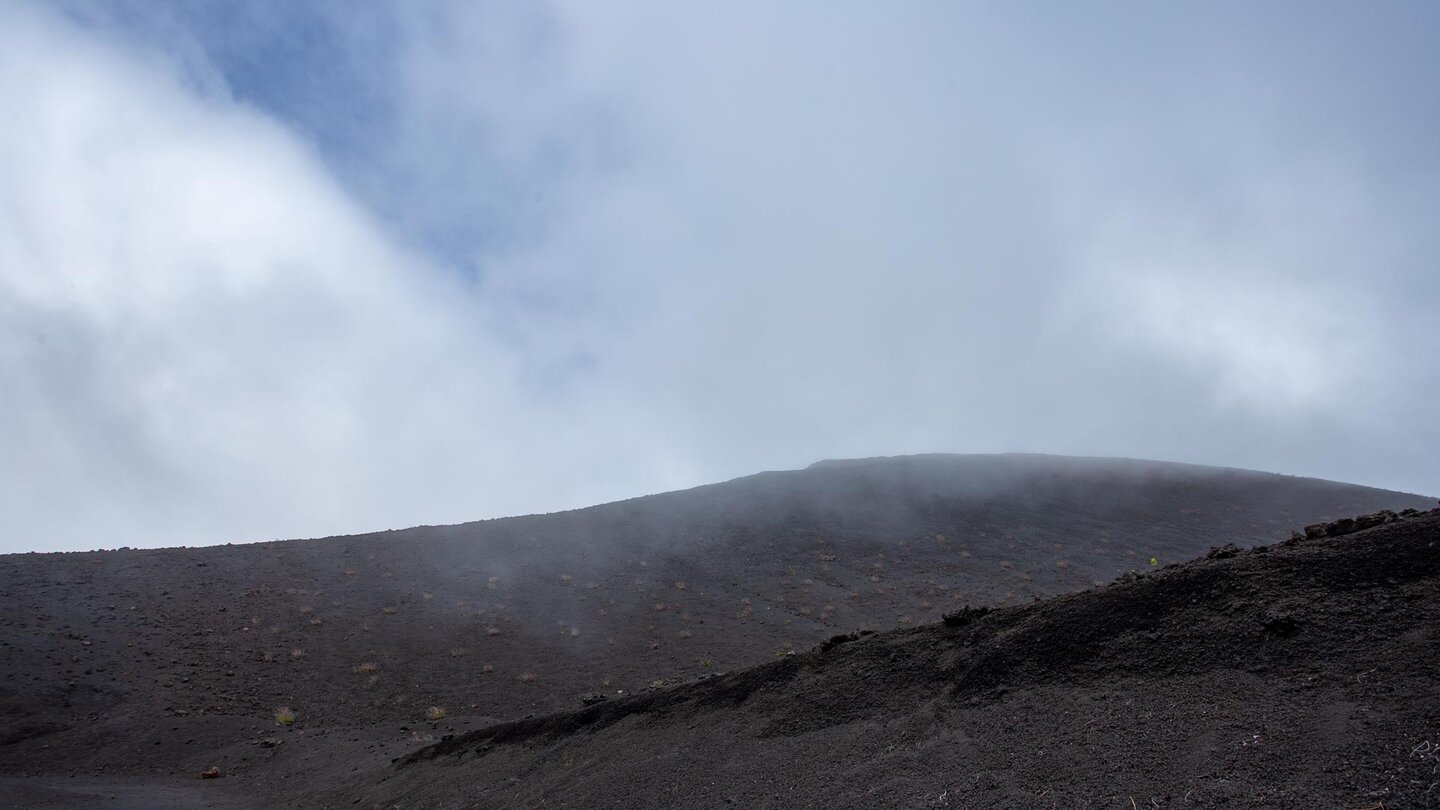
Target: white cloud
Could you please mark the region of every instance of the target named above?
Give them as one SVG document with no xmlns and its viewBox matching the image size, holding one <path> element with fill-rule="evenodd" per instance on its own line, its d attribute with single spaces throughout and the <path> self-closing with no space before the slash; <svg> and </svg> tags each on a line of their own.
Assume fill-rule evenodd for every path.
<svg viewBox="0 0 1440 810">
<path fill-rule="evenodd" d="M 1423 404 L 1440 383 L 1419 361 L 1440 344 L 1423 302 L 1435 292 L 1426 174 L 1397 175 L 1374 157 L 1397 133 L 1335 116 L 1358 102 L 1309 76 L 1311 38 L 1250 42 L 1224 21 L 1113 11 L 1126 25 L 1035 17 L 998 7 L 679 7 L 453 3 L 395 7 L 395 19 L 353 18 L 342 3 L 328 22 L 375 123 L 333 98 L 301 124 L 235 100 L 206 54 L 229 30 L 186 30 L 193 17 L 176 13 L 138 34 L 102 14 L 82 27 L 34 5 L 0 4 L 0 109 L 20 125 L 0 129 L 0 519 L 8 548 L 211 542 L 360 530 L 560 508 L 842 455 L 949 450 L 1030 450 L 1167 457 L 1440 490 L 1429 451 L 1440 445 Z M 367 47 L 394 35 L 394 71 L 362 69 Z M 289 76 L 278 72 L 255 85 L 284 89 Z M 255 36 L 284 34 L 282 19 Z"/>
<path fill-rule="evenodd" d="M 270 119 L 222 98 L 199 97 L 162 66 L 21 7 L 9 7 L 0 52 L 0 104 L 19 125 L 0 132 L 0 313 L 0 363 L 4 492 L 1 530 L 11 548 L 207 542 L 374 528 L 582 503 L 591 498 L 629 492 L 624 471 L 599 483 L 587 465 L 617 450 L 606 437 L 585 436 L 574 407 L 535 400 L 519 386 L 516 363 L 487 332 L 487 311 L 472 290 L 386 240 L 380 228 L 342 194 L 303 145 Z M 598 396 L 585 411 L 599 418 L 608 405 Z M 538 471 L 545 469 L 546 491 L 532 491 Z M 584 447 L 567 459 L 566 448 L 579 439 Z"/>
</svg>

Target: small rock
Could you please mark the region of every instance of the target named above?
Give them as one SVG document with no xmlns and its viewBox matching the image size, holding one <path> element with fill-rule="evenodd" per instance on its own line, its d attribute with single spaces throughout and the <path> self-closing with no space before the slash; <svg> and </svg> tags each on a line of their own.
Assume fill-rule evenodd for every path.
<svg viewBox="0 0 1440 810">
<path fill-rule="evenodd" d="M 1263 626 L 1266 631 L 1282 637 L 1292 637 L 1299 631 L 1299 623 L 1294 616 L 1288 613 L 1279 611 L 1272 611 L 1267 613 L 1264 619 Z"/>
<path fill-rule="evenodd" d="M 219 778 L 223 775 L 221 771 L 218 767 L 212 767 L 200 772 L 200 778 L 205 779 L 212 779 Z"/>
<path fill-rule="evenodd" d="M 1355 519 L 1351 518 L 1344 518 L 1332 522 L 1326 525 L 1325 530 L 1326 534 L 1330 537 L 1340 537 L 1352 533 L 1357 530 L 1357 524 Z"/>
</svg>

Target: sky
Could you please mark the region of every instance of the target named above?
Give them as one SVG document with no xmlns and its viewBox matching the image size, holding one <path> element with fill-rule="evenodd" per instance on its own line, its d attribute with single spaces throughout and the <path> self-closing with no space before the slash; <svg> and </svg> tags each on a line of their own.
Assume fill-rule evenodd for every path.
<svg viewBox="0 0 1440 810">
<path fill-rule="evenodd" d="M 347 533 L 573 508 L 832 458 L 931 452 L 1035 452 L 1153 458 L 1265 470 L 1440 495 L 1440 320 L 1440 129 L 1440 4 L 1216 3 L 483 2 L 0 0 L 0 552 L 213 544 Z"/>
</svg>

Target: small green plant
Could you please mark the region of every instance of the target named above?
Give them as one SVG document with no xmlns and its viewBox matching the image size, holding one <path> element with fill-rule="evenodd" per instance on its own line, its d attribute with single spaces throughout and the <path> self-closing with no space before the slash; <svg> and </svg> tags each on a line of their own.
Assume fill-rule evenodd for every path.
<svg viewBox="0 0 1440 810">
<path fill-rule="evenodd" d="M 426 719 L 430 721 L 438 721 L 445 718 L 447 716 L 447 712 L 443 707 L 437 706 L 430 706 L 426 711 Z"/>
<path fill-rule="evenodd" d="M 283 726 L 289 726 L 294 724 L 299 716 L 292 710 L 287 707 L 280 707 L 275 710 L 274 717 L 277 724 Z"/>
</svg>

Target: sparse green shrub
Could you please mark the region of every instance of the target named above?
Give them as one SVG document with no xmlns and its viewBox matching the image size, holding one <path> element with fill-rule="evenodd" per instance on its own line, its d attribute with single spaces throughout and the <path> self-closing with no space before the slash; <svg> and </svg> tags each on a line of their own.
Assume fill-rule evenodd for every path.
<svg viewBox="0 0 1440 810">
<path fill-rule="evenodd" d="M 443 707 L 435 706 L 429 706 L 426 711 L 426 719 L 430 721 L 438 721 L 445 718 L 447 716 L 447 712 Z"/>
<path fill-rule="evenodd" d="M 283 726 L 289 726 L 294 724 L 298 720 L 298 715 L 292 710 L 287 707 L 280 707 L 275 710 L 274 717 L 277 724 Z"/>
</svg>

